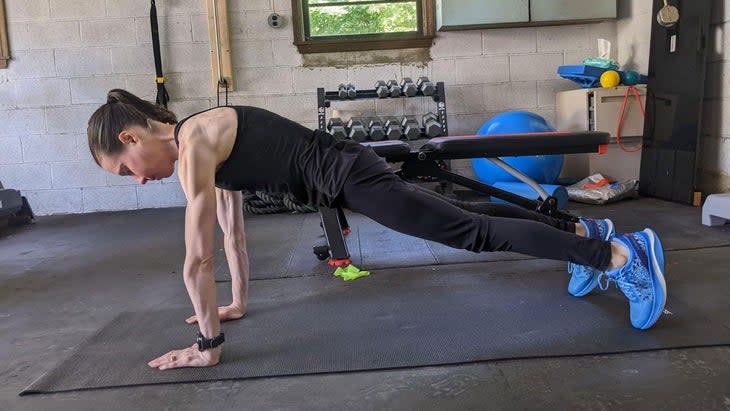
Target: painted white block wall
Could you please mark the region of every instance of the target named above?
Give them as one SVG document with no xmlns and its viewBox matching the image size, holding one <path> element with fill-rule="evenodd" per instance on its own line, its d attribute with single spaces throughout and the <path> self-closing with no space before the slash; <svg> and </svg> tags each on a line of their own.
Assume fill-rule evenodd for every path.
<svg viewBox="0 0 730 411">
<path fill-rule="evenodd" d="M 713 0 L 712 22 L 705 87 L 705 99 L 703 108 L 702 129 L 699 151 L 698 182 L 700 190 L 707 194 L 722 192 L 730 192 L 730 0 Z"/>
<path fill-rule="evenodd" d="M 122 87 L 146 99 L 155 99 L 154 69 L 149 34 L 149 1 L 61 0 L 28 0 L 6 2 L 12 57 L 9 68 L 0 72 L 0 179 L 7 186 L 22 190 L 38 214 L 75 213 L 184 205 L 184 197 L 175 178 L 140 186 L 131 180 L 103 173 L 93 162 L 86 146 L 85 128 L 88 117 L 102 103 L 109 88 Z M 332 88 L 346 81 L 368 89 L 377 79 L 424 75 L 446 83 L 451 134 L 473 134 L 486 119 L 502 110 L 523 109 L 539 113 L 554 122 L 554 93 L 576 87 L 554 74 L 560 64 L 573 64 L 596 53 L 596 38 L 617 41 L 616 22 L 568 26 L 440 32 L 431 50 L 432 61 L 421 63 L 364 64 L 365 54 L 338 54 L 338 67 L 303 67 L 302 58 L 292 44 L 291 26 L 276 30 L 266 26 L 266 18 L 273 10 L 291 19 L 291 0 L 250 0 L 228 3 L 234 67 L 239 89 L 230 96 L 230 103 L 257 105 L 291 118 L 309 127 L 316 127 L 316 87 Z M 209 85 L 208 35 L 203 1 L 187 2 L 158 2 L 164 68 L 172 101 L 169 107 L 181 117 L 214 106 L 216 98 Z M 436 108 L 428 99 L 388 101 L 358 101 L 338 108 L 381 115 L 422 114 Z M 468 162 L 459 162 L 455 166 L 470 174 Z M 385 54 L 398 57 L 400 52 L 390 52 Z"/>
</svg>

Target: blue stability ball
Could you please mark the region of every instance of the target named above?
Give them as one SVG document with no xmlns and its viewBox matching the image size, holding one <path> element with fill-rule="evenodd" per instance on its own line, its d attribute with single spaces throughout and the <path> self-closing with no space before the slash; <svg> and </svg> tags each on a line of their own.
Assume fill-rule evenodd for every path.
<svg viewBox="0 0 730 411">
<path fill-rule="evenodd" d="M 507 134 L 524 133 L 549 132 L 556 130 L 542 117 L 533 113 L 521 111 L 511 111 L 496 115 L 483 124 L 476 134 L 483 135 Z M 537 155 L 535 156 L 501 157 L 503 161 L 527 175 L 537 182 L 543 184 L 554 184 L 560 174 L 563 165 L 564 155 Z M 478 179 L 485 184 L 493 184 L 498 181 L 506 182 L 519 180 L 494 164 L 486 158 L 474 158 L 471 163 Z M 543 137 L 550 138 L 550 134 Z"/>
</svg>

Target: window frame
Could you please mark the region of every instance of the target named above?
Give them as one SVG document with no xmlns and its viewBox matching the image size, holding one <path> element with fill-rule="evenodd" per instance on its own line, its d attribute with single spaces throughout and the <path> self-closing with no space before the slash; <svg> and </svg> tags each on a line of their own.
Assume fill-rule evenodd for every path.
<svg viewBox="0 0 730 411">
<path fill-rule="evenodd" d="M 305 4 L 308 0 L 292 0 L 292 24 L 294 32 L 294 43 L 301 54 L 332 52 L 336 52 L 414 48 L 429 48 L 432 44 L 435 34 L 435 7 L 434 0 L 410 0 L 418 2 L 418 7 L 420 11 L 418 18 L 419 24 L 419 33 L 398 33 L 332 36 L 313 38 L 307 38 L 306 33 L 309 22 L 304 20 L 308 16 Z M 367 4 L 368 0 L 364 0 L 361 4 Z"/>
</svg>

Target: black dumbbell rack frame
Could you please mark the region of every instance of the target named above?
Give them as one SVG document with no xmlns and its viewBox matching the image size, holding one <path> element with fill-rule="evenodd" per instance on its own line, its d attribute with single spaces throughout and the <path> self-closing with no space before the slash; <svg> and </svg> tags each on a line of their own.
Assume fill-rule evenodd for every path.
<svg viewBox="0 0 730 411">
<path fill-rule="evenodd" d="M 352 263 L 342 229 L 349 230 L 349 225 L 342 208 L 319 207 L 322 228 L 326 239 L 326 244 L 313 247 L 314 254 L 321 260 L 329 258 L 329 264 L 333 266 L 343 266 Z M 341 98 L 336 91 L 327 91 L 323 88 L 318 88 L 318 128 L 322 131 L 327 132 L 326 121 L 326 110 L 334 100 L 343 102 L 366 99 L 380 99 L 375 89 L 363 90 L 358 90 L 355 98 Z M 404 95 L 397 97 L 387 97 L 382 99 L 397 98 L 430 97 L 437 103 L 437 115 L 442 127 L 442 135 L 448 136 L 448 126 L 444 82 L 437 82 L 434 94 L 429 96 L 423 95 L 420 89 L 416 96 L 409 97 Z M 421 126 L 421 136 L 425 135 Z M 447 159 L 446 166 L 450 168 Z M 446 188 L 442 186 L 443 191 Z M 450 182 L 446 186 L 450 186 Z"/>
<path fill-rule="evenodd" d="M 399 98 L 431 97 L 437 105 L 437 114 L 439 121 L 442 126 L 442 136 L 448 136 L 448 125 L 446 105 L 445 86 L 443 82 L 437 82 L 434 94 L 429 96 L 423 94 L 419 88 L 417 95 L 409 97 L 404 95 L 397 97 L 390 97 L 380 98 L 377 94 L 375 89 L 357 90 L 357 94 L 355 98 L 343 98 L 339 96 L 337 91 L 327 91 L 323 88 L 317 88 L 318 100 L 318 128 L 323 131 L 327 132 L 326 121 L 326 108 L 330 107 L 332 102 L 339 101 L 343 102 L 367 99 L 380 99 L 384 100 L 388 99 Z M 423 127 L 420 135 L 424 136 Z"/>
</svg>

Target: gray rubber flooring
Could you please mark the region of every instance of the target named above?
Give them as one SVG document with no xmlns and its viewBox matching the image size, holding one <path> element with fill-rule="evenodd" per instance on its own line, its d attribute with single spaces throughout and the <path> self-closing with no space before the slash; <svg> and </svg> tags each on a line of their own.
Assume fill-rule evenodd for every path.
<svg viewBox="0 0 730 411">
<path fill-rule="evenodd" d="M 182 262 L 182 209 L 168 209 L 41 218 L 35 225 L 0 233 L 0 341 L 4 348 L 0 349 L 0 409 L 99 409 L 101 403 L 105 409 L 198 409 L 202 407 L 225 409 L 482 409 L 547 409 L 727 409 L 730 405 L 730 349 L 726 347 L 677 349 L 607 355 L 522 359 L 394 370 L 180 384 L 169 384 L 18 397 L 19 392 L 72 356 L 79 347 L 125 311 L 165 312 L 190 305 L 179 275 Z M 697 315 L 728 328 L 728 321 L 727 308 L 728 299 L 707 297 L 730 291 L 725 281 L 730 271 L 730 226 L 711 228 L 700 226 L 700 209 L 644 199 L 600 207 L 577 207 L 586 215 L 611 216 L 621 232 L 651 226 L 661 234 L 667 253 L 669 294 L 683 297 Z M 251 238 L 252 274 L 251 312 L 273 306 L 290 292 L 308 299 L 326 295 L 329 287 L 352 286 L 328 276 L 332 270 L 314 259 L 310 249 L 320 234 L 316 215 L 298 216 L 250 216 L 246 221 Z M 367 234 L 368 245 L 349 248 L 360 265 L 373 271 L 373 276 L 358 281 L 374 283 L 393 277 L 408 277 L 409 270 L 454 270 L 439 284 L 444 290 L 464 278 L 486 279 L 489 266 L 534 264 L 546 273 L 545 280 L 559 275 L 560 267 L 541 260 L 514 262 L 515 255 L 483 255 L 449 249 L 442 255 L 431 242 L 415 257 L 434 262 L 401 271 L 399 265 L 412 265 L 413 249 L 380 248 L 385 244 L 412 245 L 366 219 L 359 225 L 356 216 L 349 217 L 354 228 L 397 237 L 374 242 Z M 594 307 L 621 296 L 613 288 L 608 294 L 591 294 L 580 302 Z M 273 242 L 293 241 L 300 249 L 281 255 L 264 241 L 268 232 Z M 298 237 L 281 223 L 291 218 L 314 228 Z M 526 268 L 514 274 L 521 283 L 540 276 Z M 561 282 L 548 281 L 556 294 L 564 290 L 567 274 Z M 229 283 L 218 283 L 221 302 L 225 302 Z M 505 262 L 476 262 L 470 259 L 487 257 Z M 267 269 L 266 256 L 278 258 Z M 155 357 L 159 352 L 148 352 L 144 359 Z"/>
<path fill-rule="evenodd" d="M 347 217 L 353 231 L 347 238 L 348 247 L 354 264 L 372 269 L 460 263 L 469 262 L 508 261 L 529 258 L 515 253 L 475 253 L 404 235 L 374 223 L 362 215 L 349 213 Z M 652 199 L 626 201 L 599 207 L 571 203 L 574 213 L 591 217 L 612 218 L 618 232 L 631 232 L 650 227 L 659 234 L 666 249 L 673 250 L 730 246 L 730 227 L 705 227 L 700 224 L 701 209 Z M 312 245 L 325 244 L 319 226 L 319 214 L 314 213 L 303 215 L 256 216 L 247 220 L 247 230 L 255 230 L 256 240 L 251 246 L 252 278 L 274 278 L 322 274 L 332 271 L 313 258 Z M 217 268 L 216 276 L 219 281 L 230 280 L 230 275 L 226 264 L 220 264 Z M 223 250 L 219 248 L 217 255 L 219 262 L 226 258 Z M 279 229 L 287 232 L 283 236 Z"/>
</svg>

